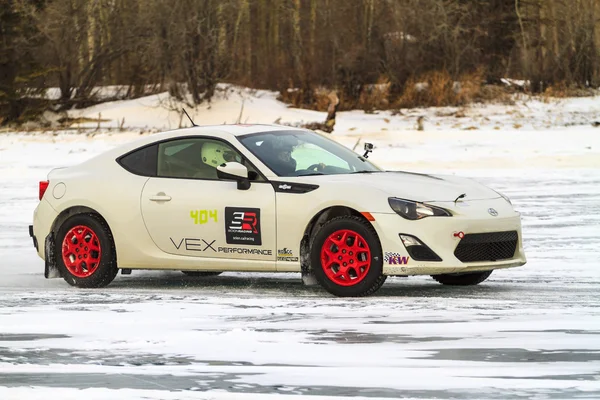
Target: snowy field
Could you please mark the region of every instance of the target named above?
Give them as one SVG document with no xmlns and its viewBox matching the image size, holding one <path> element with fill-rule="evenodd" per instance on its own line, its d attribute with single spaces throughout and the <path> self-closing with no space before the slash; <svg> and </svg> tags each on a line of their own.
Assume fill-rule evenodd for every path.
<svg viewBox="0 0 600 400">
<path fill-rule="evenodd" d="M 37 200 L 37 184 L 54 167 L 76 163 L 140 134 L 136 131 L 89 136 L 73 134 L 0 134 L 0 399 L 274 399 L 304 397 L 321 400 L 349 396 L 368 398 L 507 399 L 600 398 L 600 131 L 588 124 L 600 116 L 600 99 L 579 99 L 552 105 L 534 102 L 520 109 L 522 127 L 515 127 L 511 105 L 469 109 L 457 128 L 455 118 L 435 116 L 440 110 L 411 111 L 427 115 L 425 133 L 412 129 L 413 115 L 341 113 L 334 137 L 351 148 L 359 139 L 373 141 L 377 147 L 371 158 L 388 169 L 452 173 L 473 177 L 508 195 L 523 216 L 524 241 L 528 262 L 523 268 L 495 272 L 488 281 L 476 287 L 454 288 L 441 286 L 428 277 L 391 278 L 374 297 L 355 299 L 336 299 L 317 287 L 303 287 L 299 274 L 252 274 L 226 273 L 216 278 L 189 278 L 177 272 L 139 272 L 119 277 L 105 290 L 81 290 L 69 287 L 63 280 L 44 280 L 43 263 L 36 255 L 27 231 Z M 325 119 L 322 113 L 289 109 L 266 94 L 245 99 L 249 122 L 272 122 L 280 116 L 290 121 Z M 144 109 L 146 100 L 99 105 L 103 118 L 117 120 L 125 114 L 159 130 L 164 116 Z M 239 109 L 238 97 L 215 102 L 210 110 L 200 109 L 194 113 L 198 122 L 236 119 Z M 77 113 L 98 114 L 97 108 Z"/>
</svg>

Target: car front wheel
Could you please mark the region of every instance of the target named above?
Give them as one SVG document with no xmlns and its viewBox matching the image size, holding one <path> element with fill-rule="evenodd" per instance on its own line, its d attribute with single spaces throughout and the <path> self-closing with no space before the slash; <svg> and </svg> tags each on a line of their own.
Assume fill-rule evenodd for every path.
<svg viewBox="0 0 600 400">
<path fill-rule="evenodd" d="M 114 279 L 118 272 L 115 251 L 111 233 L 105 222 L 99 217 L 93 214 L 78 214 L 67 219 L 58 230 L 56 237 L 56 249 L 60 249 L 57 256 L 57 266 L 66 282 L 73 286 L 84 288 L 97 288 L 106 286 Z"/>
<path fill-rule="evenodd" d="M 379 289 L 386 280 L 386 276 L 382 274 L 383 265 L 382 249 L 376 231 L 368 221 L 352 216 L 345 216 L 335 218 L 325 223 L 314 236 L 311 247 L 311 266 L 316 279 L 323 288 L 332 294 L 343 297 L 354 297 L 370 295 Z"/>
<path fill-rule="evenodd" d="M 492 273 L 492 271 L 483 271 L 485 272 L 480 272 L 460 274 L 450 274 L 432 275 L 432 278 L 438 282 L 445 285 L 459 286 L 463 286 L 476 285 L 486 280 Z"/>
</svg>

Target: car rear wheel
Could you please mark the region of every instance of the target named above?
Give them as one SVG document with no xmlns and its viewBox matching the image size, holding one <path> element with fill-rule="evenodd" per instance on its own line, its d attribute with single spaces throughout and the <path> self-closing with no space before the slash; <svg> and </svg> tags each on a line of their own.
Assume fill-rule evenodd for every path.
<svg viewBox="0 0 600 400">
<path fill-rule="evenodd" d="M 369 222 L 357 217 L 344 216 L 335 218 L 325 223 L 314 236 L 311 245 L 311 266 L 316 279 L 323 288 L 332 294 L 342 297 L 354 297 L 370 295 L 379 289 L 386 280 L 386 276 L 382 274 L 383 264 L 382 249 L 376 231 Z"/>
<path fill-rule="evenodd" d="M 223 273 L 221 272 L 223 271 L 180 271 L 187 276 L 194 277 L 208 277 L 217 276 Z"/>
<path fill-rule="evenodd" d="M 58 230 L 56 237 L 56 248 L 60 249 L 57 255 L 57 266 L 66 282 L 73 286 L 84 288 L 97 288 L 106 286 L 114 279 L 118 272 L 115 250 L 111 233 L 105 222 L 99 217 L 93 214 L 78 214 L 67 219 Z"/>
<path fill-rule="evenodd" d="M 432 275 L 431 277 L 438 282 L 445 285 L 459 286 L 463 286 L 476 285 L 484 281 L 491 275 L 493 271 L 483 271 L 485 272 L 480 272 L 460 274 L 450 274 Z"/>
</svg>

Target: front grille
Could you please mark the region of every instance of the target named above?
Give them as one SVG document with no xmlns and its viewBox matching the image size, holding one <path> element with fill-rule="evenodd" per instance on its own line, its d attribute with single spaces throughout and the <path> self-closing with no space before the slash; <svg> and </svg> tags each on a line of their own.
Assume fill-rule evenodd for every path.
<svg viewBox="0 0 600 400">
<path fill-rule="evenodd" d="M 505 232 L 499 232 L 472 234 L 465 235 L 456 248 L 454 254 L 461 262 L 493 261 L 509 259 L 513 258 L 515 253 L 518 240 L 518 236 L 517 231 L 509 231 Z"/>
</svg>

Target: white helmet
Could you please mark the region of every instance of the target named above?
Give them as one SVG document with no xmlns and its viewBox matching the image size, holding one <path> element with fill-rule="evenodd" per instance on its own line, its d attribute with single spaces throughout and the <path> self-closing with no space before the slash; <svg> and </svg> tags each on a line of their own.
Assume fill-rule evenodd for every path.
<svg viewBox="0 0 600 400">
<path fill-rule="evenodd" d="M 217 142 L 207 142 L 203 144 L 201 152 L 202 161 L 207 164 L 215 168 L 218 166 L 227 162 L 234 161 L 241 162 L 241 158 L 228 146 Z"/>
</svg>

